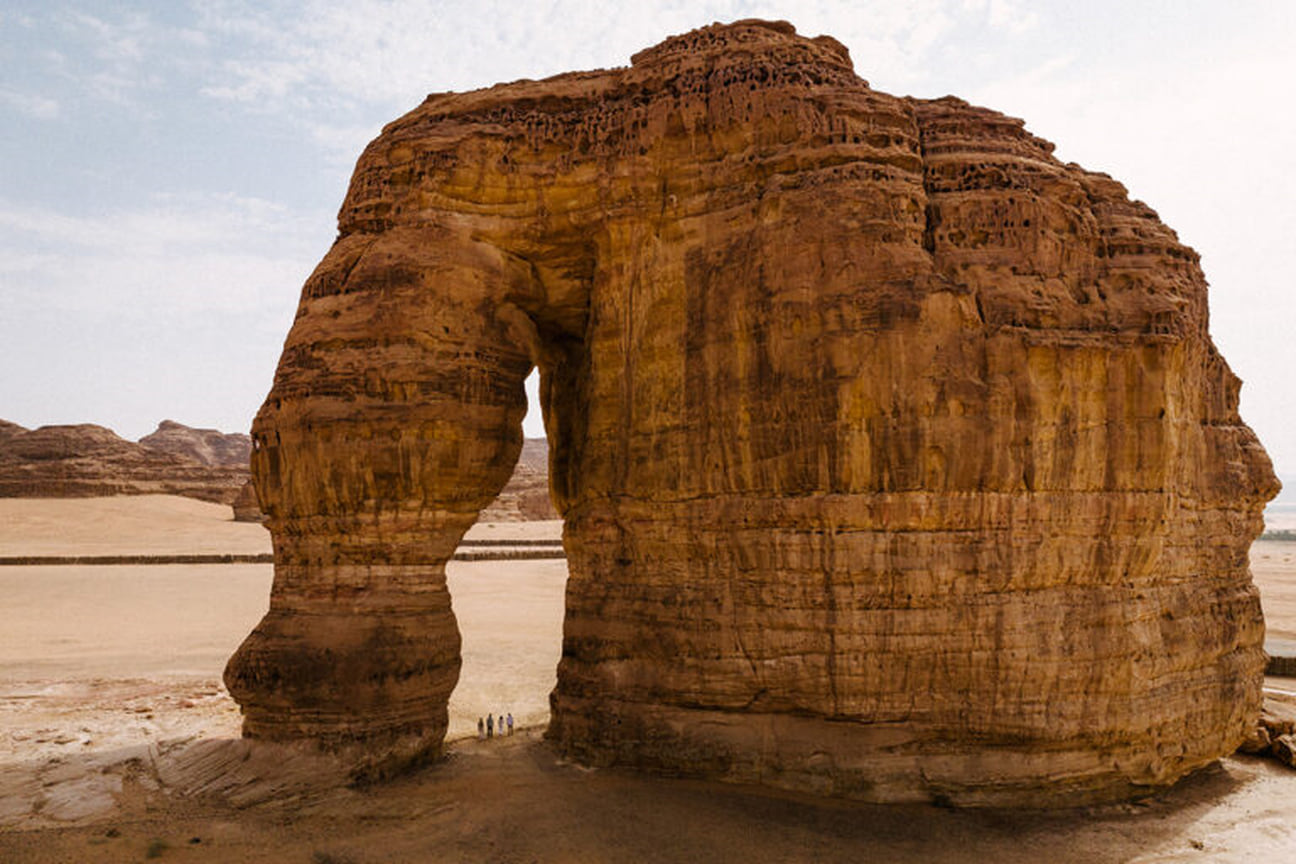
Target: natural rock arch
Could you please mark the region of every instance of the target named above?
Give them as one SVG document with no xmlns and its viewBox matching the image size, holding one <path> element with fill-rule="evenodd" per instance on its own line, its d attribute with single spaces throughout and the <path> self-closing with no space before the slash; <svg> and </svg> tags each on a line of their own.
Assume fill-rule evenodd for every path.
<svg viewBox="0 0 1296 864">
<path fill-rule="evenodd" d="M 745 22 L 693 31 L 636 55 L 631 67 L 438 95 L 387 127 L 361 156 L 340 219 L 340 237 L 308 281 L 269 396 L 254 425 L 253 471 L 277 552 L 270 611 L 228 664 L 226 679 L 253 738 L 314 740 L 354 757 L 361 770 L 385 770 L 438 753 L 460 662 L 443 565 L 466 530 L 507 479 L 521 442 L 524 377 L 539 365 L 555 502 L 564 519 L 570 567 L 563 653 L 548 736 L 575 758 L 881 800 L 1061 803 L 1135 795 L 1232 751 L 1254 721 L 1260 697 L 1263 623 L 1246 556 L 1276 482 L 1263 451 L 1237 414 L 1238 383 L 1208 339 L 1205 284 L 1194 253 L 1111 178 L 1057 162 L 1021 122 L 956 99 L 899 99 L 869 89 L 835 39 L 804 39 L 784 23 Z"/>
</svg>

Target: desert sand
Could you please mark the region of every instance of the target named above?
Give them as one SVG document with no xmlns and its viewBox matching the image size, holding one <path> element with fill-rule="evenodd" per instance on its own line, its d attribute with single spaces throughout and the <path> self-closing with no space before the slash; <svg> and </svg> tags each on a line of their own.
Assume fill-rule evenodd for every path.
<svg viewBox="0 0 1296 864">
<path fill-rule="evenodd" d="M 53 499 L 43 498 L 0 498 L 0 556 L 183 554 L 266 553 L 272 551 L 269 533 L 259 524 L 233 522 L 230 507 L 167 494 L 100 498 Z"/>
<path fill-rule="evenodd" d="M 1296 642 L 1296 542 L 1257 541 L 1253 545 L 1250 556 L 1253 578 L 1260 590 L 1266 619 L 1268 641 Z"/>
<path fill-rule="evenodd" d="M 238 740 L 239 712 L 219 681 L 224 662 L 266 608 L 270 565 L 42 566 L 0 567 L 0 861 L 139 861 L 149 855 L 195 861 L 684 861 L 689 860 L 978 862 L 989 855 L 1002 862 L 1286 861 L 1296 854 L 1296 773 L 1270 762 L 1237 755 L 1137 804 L 1052 812 L 966 811 L 843 804 L 686 780 L 587 770 L 558 761 L 541 739 L 560 646 L 565 561 L 450 562 L 447 574 L 464 640 L 463 669 L 452 702 L 447 758 L 405 778 L 358 790 L 341 785 L 327 763 L 299 753 L 253 750 Z M 264 528 L 230 521 L 228 508 L 165 496 L 138 499 L 0 500 L 0 556 L 269 551 Z M 1296 544 L 1260 542 L 1251 553 L 1272 637 L 1296 639 Z M 476 526 L 469 537 L 492 540 L 557 538 L 559 523 L 499 523 Z M 511 740 L 476 741 L 477 716 L 512 711 L 519 731 Z M 1274 690 L 1296 690 L 1296 682 L 1271 679 Z"/>
</svg>

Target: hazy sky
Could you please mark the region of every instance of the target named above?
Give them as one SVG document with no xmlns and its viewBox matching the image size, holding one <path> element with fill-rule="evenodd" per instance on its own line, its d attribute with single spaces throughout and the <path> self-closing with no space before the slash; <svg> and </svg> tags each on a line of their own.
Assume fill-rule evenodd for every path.
<svg viewBox="0 0 1296 864">
<path fill-rule="evenodd" d="M 196 426 L 245 431 L 266 391 L 304 279 L 329 246 L 354 159 L 384 123 L 417 106 L 427 92 L 465 89 L 570 70 L 625 65 L 633 52 L 696 26 L 746 17 L 787 18 L 805 35 L 833 34 L 850 48 L 858 75 L 890 94 L 935 97 L 950 93 L 1026 119 L 1031 131 L 1057 143 L 1059 158 L 1110 173 L 1156 210 L 1198 252 L 1211 287 L 1212 334 L 1243 381 L 1243 417 L 1259 433 L 1281 473 L 1296 473 L 1296 308 L 1288 270 L 1296 253 L 1296 113 L 1290 106 L 1296 71 L 1296 2 L 971 0 L 603 3 L 577 0 L 440 2 L 430 0 L 77 2 L 6 0 L 0 10 L 0 417 L 26 425 L 95 421 L 135 439 L 167 417 Z M 533 411 L 527 434 L 542 434 Z"/>
</svg>

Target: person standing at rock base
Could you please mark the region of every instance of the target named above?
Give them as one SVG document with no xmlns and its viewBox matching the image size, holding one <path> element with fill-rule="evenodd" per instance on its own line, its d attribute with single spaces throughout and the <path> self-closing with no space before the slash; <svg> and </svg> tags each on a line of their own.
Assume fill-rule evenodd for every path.
<svg viewBox="0 0 1296 864">
<path fill-rule="evenodd" d="M 494 719 L 492 714 L 488 714 L 486 720 L 486 733 L 488 738 L 494 737 Z"/>
<path fill-rule="evenodd" d="M 483 718 L 479 717 L 477 728 L 477 734 L 478 740 L 485 740 L 485 724 Z"/>
<path fill-rule="evenodd" d="M 510 711 L 507 715 L 507 725 L 508 735 L 512 737 L 514 730 L 514 720 Z"/>
</svg>

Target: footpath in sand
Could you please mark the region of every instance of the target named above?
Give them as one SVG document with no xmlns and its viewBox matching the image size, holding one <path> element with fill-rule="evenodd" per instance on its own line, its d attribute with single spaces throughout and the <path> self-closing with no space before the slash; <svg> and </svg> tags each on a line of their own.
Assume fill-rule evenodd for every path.
<svg viewBox="0 0 1296 864">
<path fill-rule="evenodd" d="M 1028 862 L 1260 862 L 1296 860 L 1296 773 L 1267 761 L 1236 755 L 1140 803 L 1055 812 L 953 811 L 923 806 L 884 807 L 820 801 L 714 784 L 581 769 L 558 760 L 540 740 L 560 649 L 565 561 L 452 561 L 446 571 L 464 640 L 464 666 L 451 703 L 450 745 L 444 761 L 406 777 L 364 789 L 347 788 L 329 760 L 282 748 L 253 747 L 238 738 L 240 714 L 219 680 L 224 662 L 267 607 L 270 565 L 0 566 L 0 862 L 187 860 L 220 862 L 553 861 L 765 861 Z M 132 499 L 0 500 L 0 555 L 258 553 L 270 551 L 264 528 L 230 521 L 228 508 L 163 495 Z M 1257 543 L 1251 554 L 1272 634 L 1296 640 L 1296 544 Z M 557 539 L 557 523 L 499 523 L 475 526 L 468 537 L 493 541 Z M 510 738 L 476 741 L 476 717 L 512 711 L 519 733 Z M 1271 688 L 1296 690 L 1296 683 L 1271 678 Z"/>
</svg>

